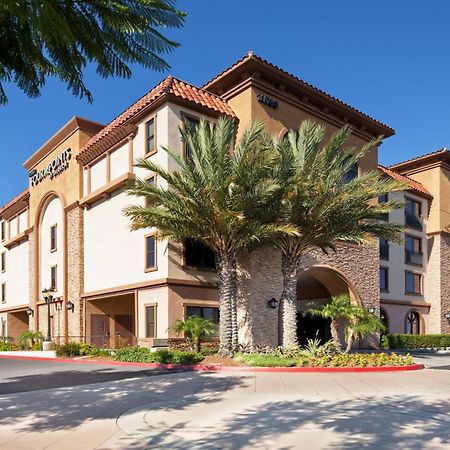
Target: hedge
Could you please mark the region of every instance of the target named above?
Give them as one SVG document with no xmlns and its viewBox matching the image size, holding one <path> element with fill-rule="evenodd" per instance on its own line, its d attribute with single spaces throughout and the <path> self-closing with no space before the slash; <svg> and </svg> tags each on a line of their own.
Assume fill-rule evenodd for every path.
<svg viewBox="0 0 450 450">
<path fill-rule="evenodd" d="M 410 349 L 433 348 L 445 348 L 450 347 L 450 335 L 444 334 L 426 334 L 422 335 L 406 334 L 389 334 L 382 337 L 381 344 L 382 347 L 388 349 Z"/>
<path fill-rule="evenodd" d="M 152 351 L 148 348 L 142 347 L 125 347 L 120 349 L 115 353 L 114 358 L 116 361 L 135 362 L 155 363 L 178 364 L 185 365 L 196 364 L 200 362 L 204 359 L 204 354 L 174 350 L 162 350 Z"/>
</svg>

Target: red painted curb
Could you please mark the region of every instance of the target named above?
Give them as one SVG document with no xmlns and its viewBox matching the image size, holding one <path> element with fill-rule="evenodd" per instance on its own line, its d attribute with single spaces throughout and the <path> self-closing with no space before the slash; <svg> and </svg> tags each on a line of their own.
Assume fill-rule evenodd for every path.
<svg viewBox="0 0 450 450">
<path fill-rule="evenodd" d="M 380 372 L 409 371 L 425 369 L 423 364 L 416 364 L 400 366 L 362 367 L 260 367 L 238 366 L 206 365 L 185 365 L 173 364 L 151 363 L 123 362 L 119 361 L 83 360 L 78 359 L 56 358 L 43 358 L 30 356 L 0 355 L 0 359 L 11 359 L 28 360 L 65 363 L 82 364 L 89 364 L 137 367 L 159 369 L 172 369 L 198 371 L 231 372 L 273 372 L 298 373 L 307 372 L 326 373 L 349 372 Z"/>
</svg>

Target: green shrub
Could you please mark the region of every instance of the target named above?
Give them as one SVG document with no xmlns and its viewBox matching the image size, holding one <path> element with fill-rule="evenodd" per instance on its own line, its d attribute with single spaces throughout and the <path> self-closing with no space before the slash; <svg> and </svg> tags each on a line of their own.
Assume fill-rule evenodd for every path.
<svg viewBox="0 0 450 450">
<path fill-rule="evenodd" d="M 69 343 L 61 345 L 56 348 L 56 352 L 57 356 L 69 357 L 78 356 L 108 356 L 112 354 L 110 350 L 99 349 L 91 344 L 74 342 L 69 342 Z"/>
<path fill-rule="evenodd" d="M 13 351 L 18 350 L 18 347 L 16 345 L 5 342 L 0 342 L 0 351 Z"/>
<path fill-rule="evenodd" d="M 134 362 L 153 363 L 176 364 L 189 365 L 201 362 L 204 358 L 203 354 L 174 350 L 158 350 L 153 352 L 149 348 L 141 347 L 128 347 L 119 349 L 113 357 L 117 361 Z"/>
<path fill-rule="evenodd" d="M 239 362 L 249 366 L 264 367 L 288 367 L 295 366 L 297 361 L 293 358 L 281 357 L 277 356 L 274 354 L 236 354 L 234 359 Z"/>
<path fill-rule="evenodd" d="M 390 334 L 383 336 L 382 345 L 388 346 L 382 348 L 397 349 L 409 349 L 432 348 L 443 348 L 450 347 L 450 335 L 444 334 L 428 334 L 424 335 L 404 334 Z"/>
</svg>

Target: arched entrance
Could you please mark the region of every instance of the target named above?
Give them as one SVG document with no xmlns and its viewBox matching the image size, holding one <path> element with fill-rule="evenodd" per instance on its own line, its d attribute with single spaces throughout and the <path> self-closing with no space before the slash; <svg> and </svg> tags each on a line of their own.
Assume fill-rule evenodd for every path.
<svg viewBox="0 0 450 450">
<path fill-rule="evenodd" d="M 332 268 L 325 266 L 314 266 L 301 272 L 298 278 L 297 287 L 297 335 L 300 345 L 306 344 L 307 340 L 317 338 L 323 343 L 331 339 L 330 324 L 329 319 L 324 319 L 320 317 L 313 317 L 305 312 L 308 308 L 308 304 L 312 302 L 325 304 L 329 302 L 332 296 L 343 294 L 349 295 L 352 300 L 359 304 L 360 302 L 358 295 L 348 279 L 340 272 Z M 344 339 L 344 327 L 340 326 L 340 335 L 342 342 Z"/>
</svg>

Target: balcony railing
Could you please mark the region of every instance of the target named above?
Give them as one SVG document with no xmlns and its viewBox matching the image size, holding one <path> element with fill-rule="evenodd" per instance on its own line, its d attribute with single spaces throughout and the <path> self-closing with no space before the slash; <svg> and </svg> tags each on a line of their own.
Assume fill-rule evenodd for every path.
<svg viewBox="0 0 450 450">
<path fill-rule="evenodd" d="M 405 251 L 405 262 L 409 264 L 418 265 L 422 266 L 423 264 L 423 253 L 421 252 L 413 253 L 415 252 Z"/>
<path fill-rule="evenodd" d="M 408 214 L 408 212 L 405 216 L 405 222 L 406 226 L 416 229 L 421 230 L 423 229 L 423 226 L 421 218 L 413 214 Z"/>
</svg>

